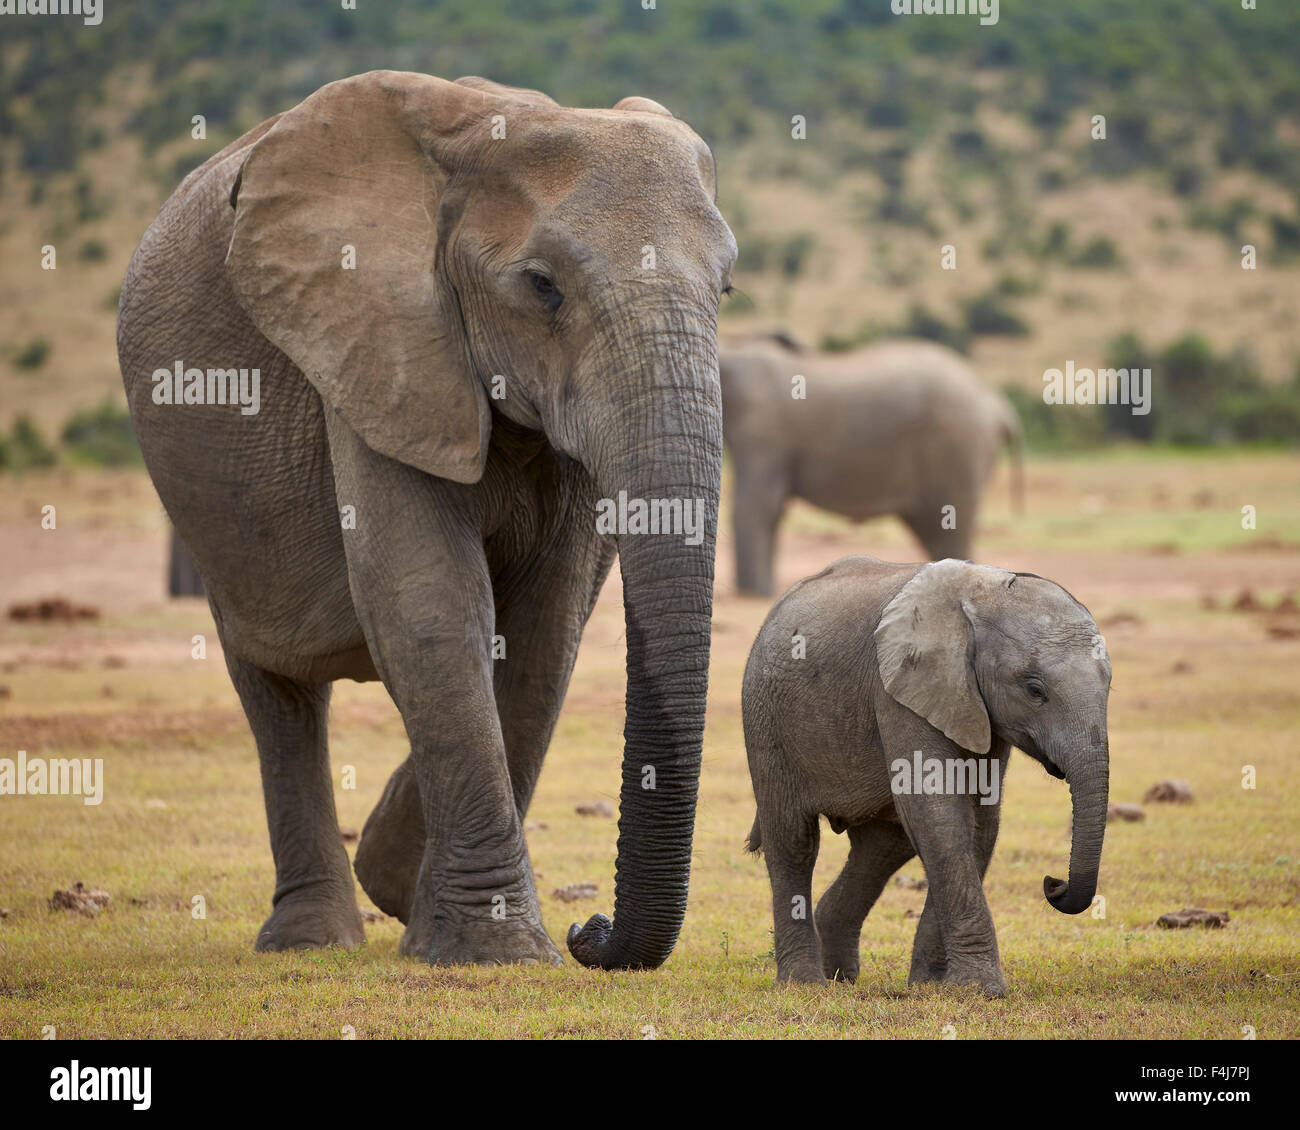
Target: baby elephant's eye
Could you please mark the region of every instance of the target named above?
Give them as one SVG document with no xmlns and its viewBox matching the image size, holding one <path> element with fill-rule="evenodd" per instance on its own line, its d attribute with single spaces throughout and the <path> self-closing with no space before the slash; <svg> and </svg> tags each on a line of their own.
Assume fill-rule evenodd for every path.
<svg viewBox="0 0 1300 1130">
<path fill-rule="evenodd" d="M 552 279 L 538 271 L 528 271 L 528 277 L 535 291 L 551 310 L 555 309 L 563 301 L 563 296 L 556 287 Z"/>
<path fill-rule="evenodd" d="M 1047 698 L 1046 690 L 1041 681 L 1031 678 L 1026 681 L 1026 689 L 1030 696 L 1041 702 L 1045 702 Z"/>
</svg>

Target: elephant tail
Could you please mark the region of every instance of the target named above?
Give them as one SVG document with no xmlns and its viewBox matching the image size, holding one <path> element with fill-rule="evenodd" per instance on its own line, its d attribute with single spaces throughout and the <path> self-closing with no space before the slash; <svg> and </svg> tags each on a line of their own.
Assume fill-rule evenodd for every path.
<svg viewBox="0 0 1300 1130">
<path fill-rule="evenodd" d="M 1009 401 L 1002 399 L 1003 419 L 1001 429 L 1001 438 L 1008 447 L 1011 459 L 1012 489 L 1012 503 L 1014 512 L 1018 515 L 1023 515 L 1025 508 L 1024 454 L 1023 430 L 1015 409 Z"/>
<path fill-rule="evenodd" d="M 746 840 L 745 845 L 745 851 L 752 853 L 756 853 L 760 851 L 761 847 L 761 833 L 758 814 L 756 813 L 755 820 Z"/>
</svg>

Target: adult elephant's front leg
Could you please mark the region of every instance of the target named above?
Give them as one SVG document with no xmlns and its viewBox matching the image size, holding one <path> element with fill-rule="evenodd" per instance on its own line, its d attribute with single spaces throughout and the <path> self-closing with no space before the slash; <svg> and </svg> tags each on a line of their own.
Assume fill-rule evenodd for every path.
<svg viewBox="0 0 1300 1130">
<path fill-rule="evenodd" d="M 494 664 L 495 697 L 516 809 L 522 822 L 528 808 L 561 708 L 577 654 L 581 632 L 612 564 L 614 545 L 594 536 L 590 504 L 573 513 L 524 570 L 499 573 L 494 588 L 497 613 L 494 633 L 500 644 Z M 355 871 L 368 896 L 384 911 L 406 923 L 424 849 L 423 821 L 413 758 L 408 758 L 393 774 L 365 826 L 355 857 Z"/>
<path fill-rule="evenodd" d="M 436 963 L 560 962 L 560 955 L 543 930 L 531 869 L 512 790 L 493 690 L 491 643 L 495 625 L 491 580 L 481 542 L 478 489 L 433 478 L 371 451 L 336 417 L 328 425 L 339 506 L 355 506 L 355 528 L 344 532 L 353 600 L 377 669 L 401 713 L 411 745 L 411 772 L 418 788 L 425 841 L 400 951 Z"/>
</svg>

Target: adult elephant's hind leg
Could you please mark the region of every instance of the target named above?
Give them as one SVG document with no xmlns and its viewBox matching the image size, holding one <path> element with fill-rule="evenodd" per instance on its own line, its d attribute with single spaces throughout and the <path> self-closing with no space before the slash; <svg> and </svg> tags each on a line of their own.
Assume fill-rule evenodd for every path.
<svg viewBox="0 0 1300 1130">
<path fill-rule="evenodd" d="M 353 866 L 357 877 L 368 896 L 380 910 L 405 924 L 409 921 L 411 904 L 426 843 L 422 806 L 413 758 L 408 756 L 389 779 L 378 803 L 366 821 L 356 852 Z"/>
<path fill-rule="evenodd" d="M 855 981 L 859 972 L 860 934 L 863 922 L 891 876 L 916 853 L 901 824 L 895 821 L 874 820 L 848 829 L 851 847 L 848 859 L 839 876 L 818 902 L 816 924 L 821 943 L 823 967 L 826 977 L 832 980 Z"/>
<path fill-rule="evenodd" d="M 256 948 L 260 951 L 318 948 L 333 945 L 354 947 L 364 943 L 364 931 L 356 903 L 354 886 L 337 821 L 328 759 L 327 718 L 330 684 L 307 685 L 271 674 L 227 652 L 227 665 L 257 744 L 276 878 L 272 913 L 257 935 Z"/>
</svg>

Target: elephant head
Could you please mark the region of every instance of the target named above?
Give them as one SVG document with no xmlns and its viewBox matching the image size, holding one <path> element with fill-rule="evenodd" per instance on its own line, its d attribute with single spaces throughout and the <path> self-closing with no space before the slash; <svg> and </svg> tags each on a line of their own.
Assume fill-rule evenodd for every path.
<svg viewBox="0 0 1300 1130">
<path fill-rule="evenodd" d="M 1011 572 L 949 559 L 924 566 L 887 605 L 875 633 L 879 669 L 886 691 L 966 751 L 987 753 L 995 737 L 1023 750 L 1070 786 L 1074 813 L 1069 881 L 1045 877 L 1044 892 L 1050 904 L 1063 913 L 1080 913 L 1090 905 L 1096 889 L 1108 802 L 1107 703 L 1112 670 L 1096 625 L 1088 610 L 1059 586 L 1033 574 Z"/>
<path fill-rule="evenodd" d="M 677 531 L 618 537 L 626 618 L 628 686 L 614 919 L 598 915 L 570 932 L 569 948 L 583 964 L 606 967 L 657 967 L 673 948 L 684 915 L 704 720 L 722 437 L 715 320 L 736 254 L 734 238 L 717 210 L 713 155 L 693 132 L 656 102 L 632 97 L 607 110 L 567 110 L 543 95 L 469 78 L 452 83 L 423 75 L 380 71 L 330 84 L 278 119 L 250 151 L 230 196 L 237 215 L 226 264 L 236 295 L 262 333 L 292 359 L 321 396 L 372 449 L 432 474 L 468 485 L 482 478 L 495 417 L 544 433 L 553 448 L 582 464 L 605 499 L 676 500 L 697 508 L 702 537 Z"/>
</svg>

